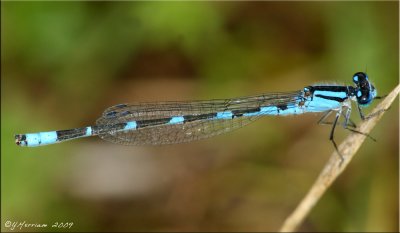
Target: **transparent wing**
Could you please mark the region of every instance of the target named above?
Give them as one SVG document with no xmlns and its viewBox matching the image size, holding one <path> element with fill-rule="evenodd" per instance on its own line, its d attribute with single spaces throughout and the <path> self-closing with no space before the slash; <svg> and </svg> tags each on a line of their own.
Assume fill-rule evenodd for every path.
<svg viewBox="0 0 400 233">
<path fill-rule="evenodd" d="M 112 130 L 114 125 L 134 121 L 160 119 L 178 116 L 191 116 L 195 117 L 199 115 L 216 113 L 218 112 L 239 110 L 244 111 L 266 106 L 274 106 L 284 104 L 295 103 L 299 98 L 301 92 L 292 92 L 288 93 L 276 93 L 232 99 L 203 101 L 181 102 L 153 102 L 134 104 L 120 104 L 106 109 L 101 118 L 96 121 L 97 125 L 104 129 L 99 135 L 102 139 L 115 143 L 127 145 L 143 145 L 147 144 L 151 145 L 170 144 L 188 142 L 207 138 L 237 129 L 254 121 L 260 117 L 260 115 L 246 116 L 236 117 L 232 119 L 203 119 L 195 120 L 179 124 L 162 124 L 131 130 L 122 131 Z"/>
</svg>

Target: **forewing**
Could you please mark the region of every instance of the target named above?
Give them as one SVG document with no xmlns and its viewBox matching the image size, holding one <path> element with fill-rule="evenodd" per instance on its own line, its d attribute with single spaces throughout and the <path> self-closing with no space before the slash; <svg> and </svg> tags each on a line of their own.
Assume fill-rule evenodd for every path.
<svg viewBox="0 0 400 233">
<path fill-rule="evenodd" d="M 295 102 L 299 92 L 292 93 L 279 93 L 234 99 L 220 100 L 185 102 L 165 102 L 157 103 L 153 102 L 134 104 L 121 104 L 109 108 L 104 112 L 102 117 L 97 120 L 97 125 L 110 129 L 113 125 L 135 121 L 170 118 L 176 116 L 191 116 L 195 117 L 199 115 L 210 114 L 221 112 L 251 109 L 258 108 L 262 106 L 270 106 L 285 103 Z M 98 135 L 103 139 L 115 143 L 127 145 L 155 145 L 180 143 L 203 139 L 234 130 L 250 123 L 258 119 L 261 115 L 236 117 L 231 119 L 200 119 L 178 124 L 163 124 L 130 130 L 108 130 Z"/>
</svg>

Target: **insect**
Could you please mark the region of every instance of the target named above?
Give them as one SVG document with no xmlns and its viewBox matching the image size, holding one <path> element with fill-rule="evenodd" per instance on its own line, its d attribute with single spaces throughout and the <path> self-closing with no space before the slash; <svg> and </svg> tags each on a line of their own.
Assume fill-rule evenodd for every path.
<svg viewBox="0 0 400 233">
<path fill-rule="evenodd" d="M 318 85 L 306 86 L 302 90 L 289 92 L 269 93 L 260 95 L 228 99 L 221 99 L 202 101 L 156 102 L 150 102 L 134 104 L 119 104 L 106 109 L 101 117 L 96 121 L 96 125 L 80 128 L 15 135 L 16 145 L 32 147 L 52 144 L 83 137 L 96 136 L 113 143 L 128 145 L 156 145 L 182 143 L 207 138 L 237 129 L 254 121 L 263 116 L 293 115 L 324 112 L 319 124 L 332 124 L 330 139 L 337 151 L 337 146 L 334 140 L 334 131 L 340 117 L 344 117 L 344 127 L 354 132 L 362 133 L 350 128 L 357 127 L 350 119 L 352 101 L 356 103 L 360 116 L 364 120 L 368 118 L 364 116 L 361 108 L 369 105 L 375 99 L 382 98 L 377 96 L 377 90 L 370 82 L 366 73 L 359 72 L 353 75 L 354 86 L 338 85 Z M 324 122 L 333 111 L 337 115 L 332 123 Z"/>
</svg>

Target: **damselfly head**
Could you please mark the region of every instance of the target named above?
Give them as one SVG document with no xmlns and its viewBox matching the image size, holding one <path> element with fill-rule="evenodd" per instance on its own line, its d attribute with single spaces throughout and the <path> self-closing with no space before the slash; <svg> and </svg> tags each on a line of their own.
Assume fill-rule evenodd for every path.
<svg viewBox="0 0 400 233">
<path fill-rule="evenodd" d="M 358 104 L 365 106 L 369 105 L 376 96 L 377 92 L 375 88 L 370 82 L 366 73 L 362 72 L 359 72 L 353 75 L 353 81 L 356 85 L 356 87 L 354 90 L 354 95 L 356 96 Z"/>
</svg>

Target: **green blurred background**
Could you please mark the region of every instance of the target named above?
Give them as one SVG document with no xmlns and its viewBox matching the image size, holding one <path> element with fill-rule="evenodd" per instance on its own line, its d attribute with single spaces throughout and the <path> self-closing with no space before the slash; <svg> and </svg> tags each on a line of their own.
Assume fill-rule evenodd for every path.
<svg viewBox="0 0 400 233">
<path fill-rule="evenodd" d="M 399 46 L 398 2 L 75 2 L 1 2 L 1 212 L 2 230 L 7 230 L 5 220 L 34 223 L 74 222 L 73 231 L 276 231 L 309 189 L 334 149 L 328 139 L 330 127 L 316 125 L 320 115 L 314 114 L 292 117 L 266 117 L 240 130 L 210 139 L 186 144 L 158 147 L 131 147 L 114 145 L 97 138 L 84 139 L 38 148 L 23 148 L 15 146 L 13 134 L 91 126 L 107 106 L 127 102 L 227 98 L 273 91 L 297 90 L 307 85 L 325 81 L 351 84 L 351 77 L 355 72 L 367 70 L 380 94 L 388 94 L 398 83 Z M 370 134 L 379 141 L 366 140 L 355 159 L 317 205 L 301 227 L 302 231 L 394 231 L 398 230 L 399 112 L 397 101 Z M 338 127 L 335 140 L 340 143 L 348 132 Z M 359 123 L 358 111 L 353 111 L 352 119 Z M 24 231 L 40 231 L 33 228 Z"/>
</svg>

